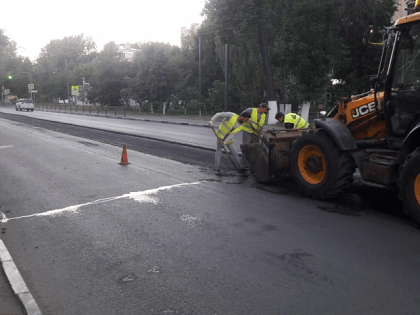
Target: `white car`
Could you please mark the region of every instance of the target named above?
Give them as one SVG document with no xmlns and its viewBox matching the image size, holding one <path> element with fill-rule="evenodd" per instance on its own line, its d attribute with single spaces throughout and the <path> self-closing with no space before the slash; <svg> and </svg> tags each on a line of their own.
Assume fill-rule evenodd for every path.
<svg viewBox="0 0 420 315">
<path fill-rule="evenodd" d="M 15 104 L 16 110 L 16 111 L 20 110 L 20 111 L 24 110 L 29 111 L 34 111 L 35 107 L 33 101 L 30 99 L 19 99 L 19 101 Z"/>
</svg>

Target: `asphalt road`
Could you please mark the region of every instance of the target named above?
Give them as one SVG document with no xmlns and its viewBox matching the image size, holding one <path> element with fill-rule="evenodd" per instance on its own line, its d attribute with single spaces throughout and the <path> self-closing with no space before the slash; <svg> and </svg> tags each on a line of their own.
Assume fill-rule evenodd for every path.
<svg viewBox="0 0 420 315">
<path fill-rule="evenodd" d="M 4 232 L 1 237 L 7 246 L 31 292 L 44 314 L 416 314 L 420 305 L 419 286 L 420 258 L 415 250 L 420 244 L 420 233 L 401 212 L 400 203 L 389 194 L 356 185 L 339 199 L 327 202 L 308 199 L 297 194 L 292 183 L 258 185 L 250 178 L 241 177 L 232 172 L 223 177 L 215 176 L 206 160 L 212 161 L 214 152 L 189 146 L 167 147 L 160 152 L 145 150 L 129 149 L 128 158 L 131 164 L 127 166 L 118 165 L 121 155 L 121 140 L 132 138 L 118 134 L 110 140 L 89 139 L 92 129 L 79 129 L 79 135 L 48 130 L 42 126 L 0 119 L 0 210 L 7 218 L 0 225 Z"/>
<path fill-rule="evenodd" d="M 88 146 L 91 145 L 89 140 L 93 140 L 121 147 L 125 144 L 129 150 L 133 150 L 189 164 L 199 165 L 206 167 L 213 165 L 214 161 L 214 149 L 215 145 L 206 147 L 205 146 L 190 144 L 182 145 L 180 141 L 173 141 L 166 139 L 156 140 L 148 136 L 141 136 L 134 134 L 127 134 L 123 132 L 117 132 L 112 130 L 100 129 L 69 124 L 64 124 L 59 122 L 36 119 L 30 117 L 0 113 L 0 117 L 3 117 L 21 124 L 29 125 L 35 128 L 41 128 L 55 131 L 83 138 L 88 140 L 81 139 L 80 142 Z M 225 163 L 225 168 L 231 168 L 231 165 Z M 184 139 L 188 134 L 186 133 L 183 137 Z M 156 128 L 163 125 L 160 123 Z M 197 127 L 195 130 L 204 128 Z M 183 149 L 179 149 L 181 145 Z"/>
<path fill-rule="evenodd" d="M 100 116 L 88 115 L 70 114 L 38 111 L 32 112 L 17 112 L 11 107 L 0 107 L 0 112 L 20 117 L 35 118 L 58 122 L 64 124 L 72 124 L 92 128 L 111 131 L 128 135 L 136 135 L 145 138 L 158 139 L 192 146 L 213 148 L 215 145 L 215 137 L 207 125 L 208 119 L 184 119 L 180 117 L 157 116 L 138 116 L 125 118 L 121 116 Z M 191 133 L 191 126 L 197 126 L 202 128 L 194 128 Z M 241 135 L 237 134 L 235 139 L 241 139 Z M 237 149 L 239 149 L 239 140 L 237 144 Z M 166 124 L 161 123 L 166 121 Z"/>
</svg>

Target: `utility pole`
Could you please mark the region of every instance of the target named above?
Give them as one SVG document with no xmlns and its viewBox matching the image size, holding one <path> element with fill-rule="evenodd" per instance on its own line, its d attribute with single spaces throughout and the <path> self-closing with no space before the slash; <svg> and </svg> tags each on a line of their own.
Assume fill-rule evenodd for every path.
<svg viewBox="0 0 420 315">
<path fill-rule="evenodd" d="M 224 95 L 225 101 L 224 111 L 227 112 L 228 110 L 228 87 L 229 71 L 228 66 L 229 68 L 229 48 L 228 44 L 225 44 L 225 91 Z"/>
<path fill-rule="evenodd" d="M 201 109 L 202 93 L 202 46 L 201 37 L 199 37 L 199 99 L 200 107 Z"/>
<path fill-rule="evenodd" d="M 65 64 L 67 75 L 66 75 L 67 91 L 67 99 L 69 105 L 70 102 L 70 95 L 69 78 L 69 74 L 67 58 L 65 58 Z"/>
</svg>

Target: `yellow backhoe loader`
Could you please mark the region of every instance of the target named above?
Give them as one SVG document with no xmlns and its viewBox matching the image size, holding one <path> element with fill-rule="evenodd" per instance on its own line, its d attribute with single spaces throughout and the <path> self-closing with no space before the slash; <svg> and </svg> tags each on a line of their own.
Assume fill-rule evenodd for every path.
<svg viewBox="0 0 420 315">
<path fill-rule="evenodd" d="M 382 55 L 377 75 L 372 78 L 372 90 L 360 95 L 340 99 L 333 109 L 322 118 L 314 120 L 315 128 L 303 131 L 287 130 L 266 130 L 260 144 L 241 145 L 243 154 L 251 165 L 251 174 L 260 182 L 291 178 L 305 195 L 319 199 L 325 199 L 334 197 L 348 189 L 352 183 L 354 172 L 358 169 L 363 184 L 395 191 L 403 202 L 405 211 L 420 225 L 420 11 L 420 0 L 411 2 L 410 14 L 397 20 L 394 25 L 384 30 L 384 37 Z"/>
</svg>

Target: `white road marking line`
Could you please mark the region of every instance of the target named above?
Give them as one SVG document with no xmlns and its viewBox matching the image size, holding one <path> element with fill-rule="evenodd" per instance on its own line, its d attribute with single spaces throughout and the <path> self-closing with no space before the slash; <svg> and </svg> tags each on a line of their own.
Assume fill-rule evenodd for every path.
<svg viewBox="0 0 420 315">
<path fill-rule="evenodd" d="M 0 146 L 0 149 L 9 148 L 14 147 L 14 145 L 3 145 L 5 146 Z"/>
<path fill-rule="evenodd" d="M 186 214 L 181 216 L 180 219 L 190 225 L 196 227 L 202 225 L 202 219 L 198 217 L 196 217 Z"/>
<path fill-rule="evenodd" d="M 144 191 L 134 192 L 115 197 L 112 197 L 101 199 L 86 203 L 67 207 L 61 209 L 51 210 L 45 212 L 39 213 L 23 216 L 11 218 L 7 218 L 4 213 L 0 212 L 0 222 L 5 223 L 11 220 L 15 220 L 25 218 L 29 218 L 47 216 L 56 216 L 66 212 L 72 213 L 76 213 L 81 207 L 89 205 L 98 204 L 120 199 L 130 199 L 134 200 L 138 202 L 147 203 L 152 203 L 157 204 L 158 200 L 150 195 L 156 194 L 157 192 L 183 186 L 196 185 L 201 183 L 199 182 L 194 182 L 190 183 L 185 183 L 168 186 L 164 186 L 157 188 Z"/>
</svg>

